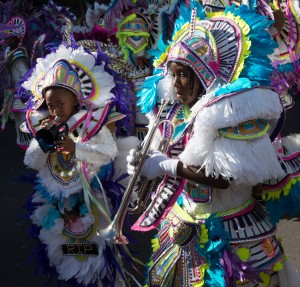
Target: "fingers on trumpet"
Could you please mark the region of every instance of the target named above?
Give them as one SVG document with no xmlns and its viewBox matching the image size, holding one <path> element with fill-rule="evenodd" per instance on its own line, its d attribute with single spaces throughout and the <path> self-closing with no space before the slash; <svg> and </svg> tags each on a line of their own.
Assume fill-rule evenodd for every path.
<svg viewBox="0 0 300 287">
<path fill-rule="evenodd" d="M 55 125 L 57 123 L 59 123 L 60 119 L 60 118 L 61 117 L 57 116 L 52 120 L 49 118 L 45 119 L 41 121 L 40 126 L 42 128 L 49 129 Z"/>
<path fill-rule="evenodd" d="M 136 166 L 140 157 L 140 153 L 135 149 L 131 149 L 129 152 L 128 156 L 126 157 L 127 163 L 127 172 L 129 175 L 133 175 L 134 174 L 136 170 Z"/>
</svg>

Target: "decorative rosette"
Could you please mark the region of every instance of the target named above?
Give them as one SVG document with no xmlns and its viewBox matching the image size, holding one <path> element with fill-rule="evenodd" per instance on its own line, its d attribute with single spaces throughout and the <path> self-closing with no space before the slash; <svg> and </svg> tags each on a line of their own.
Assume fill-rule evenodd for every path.
<svg viewBox="0 0 300 287">
<path fill-rule="evenodd" d="M 24 19 L 20 17 L 12 17 L 7 23 L 7 25 L 0 26 L 0 39 L 3 39 L 4 39 L 13 35 L 19 38 L 20 42 L 22 42 L 26 32 L 26 24 Z M 1 44 L 3 44 L 3 40 L 1 40 L 0 43 Z"/>
</svg>

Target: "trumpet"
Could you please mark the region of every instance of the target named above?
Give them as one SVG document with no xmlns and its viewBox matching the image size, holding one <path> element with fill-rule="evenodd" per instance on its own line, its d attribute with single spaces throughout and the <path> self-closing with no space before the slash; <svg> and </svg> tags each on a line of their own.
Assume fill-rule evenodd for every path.
<svg viewBox="0 0 300 287">
<path fill-rule="evenodd" d="M 138 214 L 142 212 L 146 209 L 149 198 L 154 188 L 160 180 L 160 177 L 156 177 L 158 178 L 152 180 L 148 180 L 145 176 L 141 176 L 141 182 L 139 186 L 139 195 L 138 197 L 136 206 L 133 208 L 128 207 L 128 213 L 131 214 Z M 167 138 L 163 138 L 157 150 L 165 154 L 166 153 L 173 135 L 174 131 L 174 128 L 172 123 L 171 126 L 170 136 Z M 160 120 L 158 125 L 157 125 L 155 129 L 162 123 L 165 122 L 171 122 L 168 120 Z"/>
<path fill-rule="evenodd" d="M 146 141 L 142 147 L 139 160 L 137 164 L 135 173 L 131 177 L 129 181 L 128 185 L 124 193 L 122 201 L 120 206 L 118 210 L 111 223 L 104 229 L 98 231 L 101 236 L 106 240 L 111 241 L 116 244 L 128 244 L 128 239 L 124 236 L 122 232 L 124 219 L 127 212 L 132 213 L 137 213 L 144 209 L 145 209 L 147 201 L 150 195 L 150 193 L 154 185 L 155 180 L 150 181 L 148 180 L 144 181 L 144 182 L 139 193 L 139 197 L 138 202 L 136 207 L 132 209 L 129 209 L 129 202 L 137 182 L 139 178 L 141 169 L 145 161 L 156 131 L 159 126 L 163 123 L 170 123 L 170 134 L 168 138 L 163 140 L 160 145 L 159 149 L 165 153 L 173 136 L 174 131 L 174 127 L 171 121 L 166 119 L 160 120 L 161 113 L 168 102 L 167 101 L 163 101 L 156 117 L 155 123 L 149 133 Z"/>
<path fill-rule="evenodd" d="M 53 153 L 56 151 L 55 147 L 54 142 L 60 140 L 63 136 L 68 134 L 69 128 L 68 130 L 68 125 L 64 122 L 58 124 L 60 120 L 60 117 L 56 116 L 49 126 L 50 127 L 49 129 L 43 128 L 37 131 L 36 135 L 36 139 L 39 144 L 41 148 L 45 153 L 48 152 Z"/>
</svg>

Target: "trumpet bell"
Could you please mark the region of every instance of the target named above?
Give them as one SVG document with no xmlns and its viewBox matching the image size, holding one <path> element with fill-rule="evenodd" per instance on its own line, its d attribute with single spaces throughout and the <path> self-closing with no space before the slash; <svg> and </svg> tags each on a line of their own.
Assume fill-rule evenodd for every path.
<svg viewBox="0 0 300 287">
<path fill-rule="evenodd" d="M 164 108 L 167 104 L 167 101 L 163 101 L 159 110 L 157 114 L 155 122 L 151 129 L 148 133 L 148 137 L 145 143 L 143 144 L 140 157 L 136 167 L 136 170 L 131 177 L 128 184 L 123 196 L 121 204 L 110 225 L 106 228 L 98 231 L 101 236 L 106 240 L 111 241 L 117 244 L 128 244 L 128 240 L 122 233 L 123 222 L 125 217 L 126 213 L 130 211 L 129 205 L 130 199 L 135 188 L 137 182 L 140 177 L 140 172 L 143 164 L 147 157 L 148 152 L 155 133 L 159 125 L 163 123 L 170 123 L 170 134 L 168 138 L 163 140 L 160 145 L 159 150 L 165 152 L 167 148 L 174 133 L 174 128 L 173 124 L 170 120 L 164 119 L 160 119 L 161 114 Z M 144 191 L 139 194 L 140 200 L 138 201 L 139 205 L 135 208 L 134 208 L 132 213 L 136 213 L 141 211 L 144 209 L 150 194 L 149 189 L 151 192 L 152 188 L 143 188 L 143 190 L 147 190 L 148 192 L 144 192 Z M 144 186 L 147 187 L 152 182 L 148 180 L 144 182 Z"/>
</svg>

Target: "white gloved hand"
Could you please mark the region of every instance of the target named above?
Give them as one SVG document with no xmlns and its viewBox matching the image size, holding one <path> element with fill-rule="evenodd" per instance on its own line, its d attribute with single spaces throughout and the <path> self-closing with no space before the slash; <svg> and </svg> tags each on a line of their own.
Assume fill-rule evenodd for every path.
<svg viewBox="0 0 300 287">
<path fill-rule="evenodd" d="M 151 151 L 149 155 L 150 155 L 145 161 L 143 165 L 141 170 L 141 174 L 145 176 L 150 180 L 162 175 L 175 176 L 177 175 L 177 167 L 179 160 L 170 158 L 158 151 Z M 127 165 L 127 170 L 128 174 L 132 175 L 136 169 L 136 165 L 138 161 L 140 154 L 137 150 L 131 150 L 127 159 L 128 164 Z"/>
</svg>

